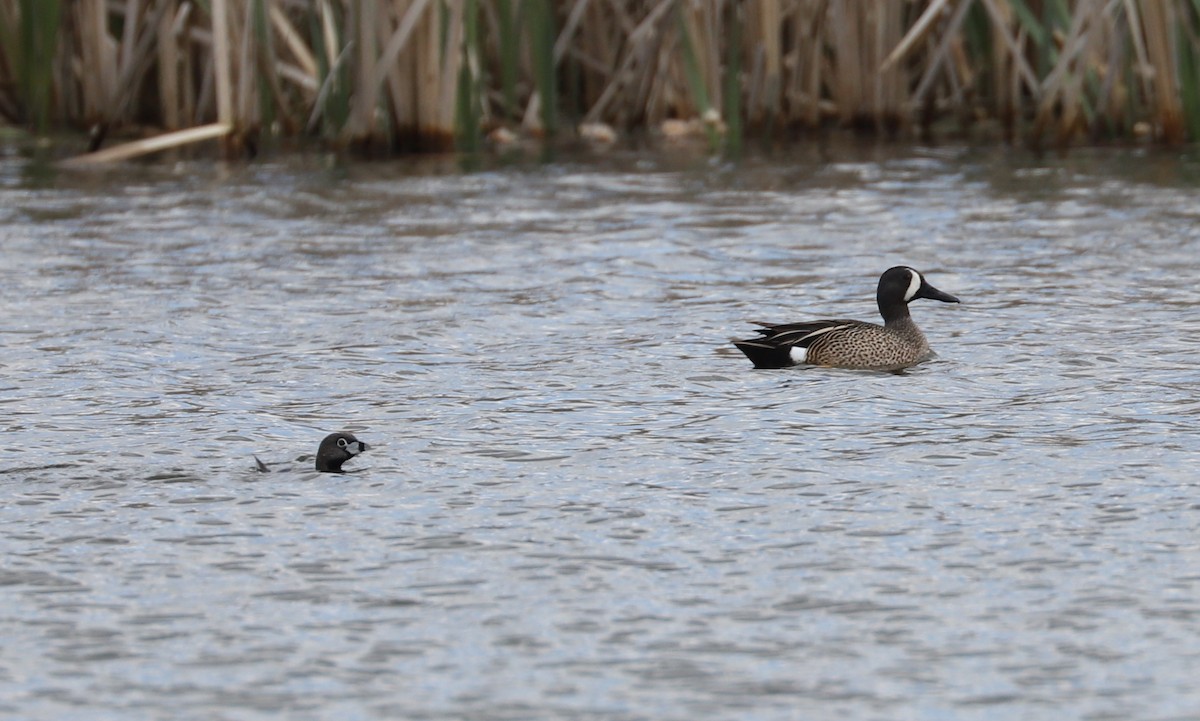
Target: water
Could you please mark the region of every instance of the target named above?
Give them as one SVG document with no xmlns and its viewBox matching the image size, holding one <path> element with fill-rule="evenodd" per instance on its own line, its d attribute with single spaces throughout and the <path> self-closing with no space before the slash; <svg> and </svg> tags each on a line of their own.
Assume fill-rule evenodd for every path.
<svg viewBox="0 0 1200 721">
<path fill-rule="evenodd" d="M 0 715 L 14 718 L 331 719 L 1200 719 L 1200 507 L 1197 372 L 1198 161 L 1191 155 L 1107 150 L 1039 160 L 1015 152 L 911 148 L 837 151 L 728 165 L 685 154 L 614 155 L 495 167 L 466 175 L 445 161 L 342 165 L 307 156 L 240 166 L 167 163 L 77 175 L 38 174 L 13 156 L 0 161 L 0 369 L 2 521 L 0 525 Z M 754 371 L 728 340 L 748 334 L 750 319 L 779 322 L 826 316 L 875 319 L 874 284 L 881 270 L 903 262 L 965 304 L 915 303 L 912 311 L 941 357 L 900 375 L 830 370 Z M 373 447 L 346 476 L 315 475 L 304 459 L 328 430 L 351 429 Z M 256 475 L 252 454 L 295 467 Z"/>
</svg>

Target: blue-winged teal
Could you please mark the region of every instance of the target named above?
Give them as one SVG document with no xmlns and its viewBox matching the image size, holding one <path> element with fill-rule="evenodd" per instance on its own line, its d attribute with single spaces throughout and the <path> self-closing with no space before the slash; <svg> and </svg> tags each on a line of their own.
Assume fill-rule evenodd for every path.
<svg viewBox="0 0 1200 721">
<path fill-rule="evenodd" d="M 315 468 L 318 472 L 337 473 L 343 473 L 342 465 L 364 451 L 368 450 L 368 445 L 358 440 L 353 434 L 343 432 L 329 434 L 320 442 L 315 459 Z M 255 456 L 257 470 L 261 472 L 270 472 L 269 464 L 264 463 Z"/>
<path fill-rule="evenodd" d="M 884 326 L 855 320 L 822 320 L 780 325 L 758 323 L 761 337 L 733 342 L 759 368 L 781 368 L 799 364 L 858 369 L 897 370 L 916 364 L 933 354 L 924 335 L 911 318 L 908 307 L 910 301 L 921 298 L 957 303 L 958 299 L 931 286 L 917 270 L 898 265 L 885 271 L 880 278 L 877 291 L 878 308 L 885 322 Z"/>
</svg>

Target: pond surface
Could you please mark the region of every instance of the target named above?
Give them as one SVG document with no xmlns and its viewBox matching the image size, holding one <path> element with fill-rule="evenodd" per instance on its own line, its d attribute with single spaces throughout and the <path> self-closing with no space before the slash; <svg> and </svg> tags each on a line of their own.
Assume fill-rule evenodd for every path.
<svg viewBox="0 0 1200 721">
<path fill-rule="evenodd" d="M 461 172 L 451 161 L 337 164 L 310 155 L 238 166 L 172 162 L 79 174 L 36 173 L 13 155 L 0 159 L 0 412 L 4 442 L 0 455 L 0 715 L 13 718 L 615 720 L 772 719 L 1200 719 L 1200 284 L 1200 164 L 1194 155 L 1110 149 L 1041 159 L 1002 149 L 909 148 L 807 152 L 729 164 L 682 153 L 598 155 Z M 916 301 L 912 313 L 941 357 L 900 374 L 814 369 L 756 371 L 728 341 L 749 334 L 749 322 L 846 317 L 874 320 L 877 275 L 893 264 L 913 265 L 963 305 Z M 306 461 L 325 432 L 348 428 L 372 446 L 348 475 L 315 475 Z M 252 456 L 296 466 L 257 475 Z"/>
</svg>

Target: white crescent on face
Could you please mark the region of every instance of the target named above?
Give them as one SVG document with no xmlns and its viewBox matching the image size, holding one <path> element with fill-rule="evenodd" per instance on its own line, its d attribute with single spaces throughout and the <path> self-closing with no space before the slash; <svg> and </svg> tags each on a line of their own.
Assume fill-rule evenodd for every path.
<svg viewBox="0 0 1200 721">
<path fill-rule="evenodd" d="M 911 268 L 907 268 L 910 274 L 910 282 L 907 290 L 904 296 L 904 301 L 907 302 L 911 301 L 920 288 L 922 283 L 922 278 L 919 272 Z"/>
</svg>

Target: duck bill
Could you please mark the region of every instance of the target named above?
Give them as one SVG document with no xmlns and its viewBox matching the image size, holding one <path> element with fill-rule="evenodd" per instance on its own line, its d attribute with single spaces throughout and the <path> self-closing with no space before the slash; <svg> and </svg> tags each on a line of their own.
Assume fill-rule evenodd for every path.
<svg viewBox="0 0 1200 721">
<path fill-rule="evenodd" d="M 369 449 L 366 443 L 359 441 L 355 442 L 350 444 L 346 448 L 347 452 L 353 455 L 357 455 Z"/>
<path fill-rule="evenodd" d="M 959 298 L 939 290 L 925 282 L 923 282 L 921 287 L 915 297 L 936 300 L 951 303 L 960 303 Z"/>
</svg>

